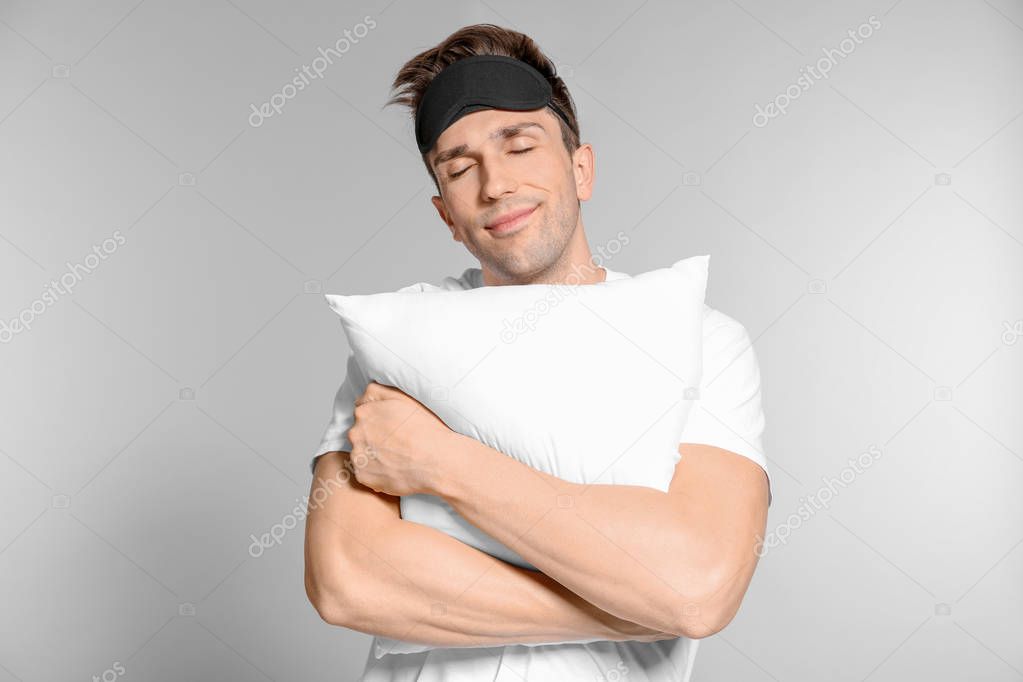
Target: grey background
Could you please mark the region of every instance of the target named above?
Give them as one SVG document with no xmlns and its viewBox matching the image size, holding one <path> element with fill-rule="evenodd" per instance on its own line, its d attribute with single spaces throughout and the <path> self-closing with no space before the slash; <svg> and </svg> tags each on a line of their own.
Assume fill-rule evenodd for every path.
<svg viewBox="0 0 1023 682">
<path fill-rule="evenodd" d="M 753 2 L 379 2 L 133 1 L 104 3 L 2 2 L 0 12 L 0 320 L 10 323 L 40 298 L 46 286 L 119 230 L 125 242 L 0 348 L 0 681 L 112 679 L 349 680 L 361 671 L 371 637 L 322 624 L 303 593 L 301 523 L 256 558 L 250 540 L 282 521 L 309 490 L 308 461 L 327 422 L 347 351 L 341 328 L 319 292 L 368 293 L 441 278 L 477 264 L 437 218 L 404 109 L 382 106 L 398 66 L 464 24 L 488 21 L 525 31 L 558 62 L 579 108 L 583 138 L 596 146 L 598 183 L 583 215 L 593 250 L 624 230 L 632 242 L 607 264 L 633 275 L 693 254 L 712 253 L 708 302 L 747 325 L 761 365 L 767 427 L 764 442 L 775 487 L 768 530 L 789 524 L 790 536 L 763 558 L 737 619 L 700 648 L 695 680 L 1023 680 L 1023 429 L 1020 425 L 1023 305 L 1023 6 L 1019 1 Z M 261 127 L 249 126 L 248 114 L 368 14 L 377 26 Z M 766 126 L 753 126 L 752 115 L 874 14 L 882 26 Z M 821 509 L 799 520 L 807 499 L 871 446 L 884 454 Z"/>
</svg>

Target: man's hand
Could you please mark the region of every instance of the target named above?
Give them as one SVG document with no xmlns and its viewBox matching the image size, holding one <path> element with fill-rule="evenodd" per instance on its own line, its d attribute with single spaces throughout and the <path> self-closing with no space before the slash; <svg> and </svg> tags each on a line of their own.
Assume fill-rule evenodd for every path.
<svg viewBox="0 0 1023 682">
<path fill-rule="evenodd" d="M 371 381 L 366 390 L 354 403 L 355 422 L 347 434 L 353 446 L 351 457 L 355 476 L 359 483 L 378 492 L 396 496 L 434 492 L 434 483 L 441 475 L 441 457 L 446 439 L 455 433 L 430 410 L 413 398 L 397 388 L 380 384 Z"/>
</svg>

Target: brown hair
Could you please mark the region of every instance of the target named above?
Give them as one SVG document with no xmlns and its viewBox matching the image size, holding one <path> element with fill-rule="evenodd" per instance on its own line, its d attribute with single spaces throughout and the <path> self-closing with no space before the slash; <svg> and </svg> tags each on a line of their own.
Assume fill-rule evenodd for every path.
<svg viewBox="0 0 1023 682">
<path fill-rule="evenodd" d="M 570 125 L 556 115 L 565 147 L 571 155 L 580 145 L 580 136 L 574 103 L 563 80 L 557 75 L 555 65 L 528 35 L 492 24 L 484 23 L 464 27 L 453 33 L 436 46 L 418 54 L 403 65 L 395 77 L 392 88 L 396 93 L 383 105 L 398 104 L 408 106 L 414 122 L 422 97 L 432 80 L 447 66 L 461 59 L 475 55 L 500 55 L 519 59 L 531 65 L 547 78 L 552 88 L 552 99 L 567 115 Z M 439 183 L 427 160 L 428 153 L 422 155 L 423 161 L 440 194 Z"/>
</svg>

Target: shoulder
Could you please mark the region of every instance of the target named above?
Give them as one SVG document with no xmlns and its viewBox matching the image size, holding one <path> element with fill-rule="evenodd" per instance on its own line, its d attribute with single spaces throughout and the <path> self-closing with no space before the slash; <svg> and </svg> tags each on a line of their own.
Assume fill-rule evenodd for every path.
<svg viewBox="0 0 1023 682">
<path fill-rule="evenodd" d="M 479 268 L 466 268 L 460 276 L 448 276 L 443 278 L 439 283 L 419 282 L 408 285 L 397 289 L 397 292 L 415 292 L 438 291 L 446 290 L 451 291 L 464 290 L 478 287 L 479 285 L 481 272 Z"/>
<path fill-rule="evenodd" d="M 734 318 L 719 310 L 704 304 L 703 330 L 704 338 L 717 343 L 726 343 L 750 337 L 744 325 Z"/>
<path fill-rule="evenodd" d="M 733 364 L 739 357 L 746 356 L 745 370 L 756 370 L 756 359 L 751 338 L 745 326 L 739 321 L 723 312 L 705 304 L 702 333 L 705 370 L 712 369 L 722 370 L 727 366 Z"/>
</svg>

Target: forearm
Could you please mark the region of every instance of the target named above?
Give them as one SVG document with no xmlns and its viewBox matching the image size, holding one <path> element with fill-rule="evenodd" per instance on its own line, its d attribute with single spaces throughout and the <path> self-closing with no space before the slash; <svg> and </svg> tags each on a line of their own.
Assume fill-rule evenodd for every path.
<svg viewBox="0 0 1023 682">
<path fill-rule="evenodd" d="M 664 632 L 693 635 L 705 630 L 711 614 L 701 611 L 716 579 L 714 558 L 719 555 L 715 541 L 689 522 L 677 498 L 644 486 L 575 484 L 534 469 L 467 436 L 454 433 L 448 447 L 450 470 L 459 474 L 442 477 L 433 493 L 445 498 L 464 518 L 512 549 L 545 574 L 603 610 L 630 621 Z"/>
<path fill-rule="evenodd" d="M 378 636 L 441 647 L 468 647 L 589 640 L 662 639 L 670 636 L 607 614 L 544 574 L 513 566 L 479 551 L 427 526 L 401 520 L 396 514 L 365 515 L 384 497 L 359 485 L 354 478 L 347 483 L 352 488 L 331 496 L 323 506 L 310 514 L 308 547 L 320 569 L 324 592 L 335 596 L 338 606 L 327 609 L 336 624 Z M 317 466 L 317 477 L 331 478 L 343 464 L 339 456 Z"/>
<path fill-rule="evenodd" d="M 360 594 L 353 596 L 354 607 L 346 627 L 403 641 L 416 642 L 439 647 L 468 647 L 592 640 L 640 639 L 654 631 L 607 614 L 542 573 L 513 566 L 466 545 L 434 529 L 401 520 L 383 531 L 373 543 L 374 556 L 367 551 L 355 563 Z"/>
</svg>

